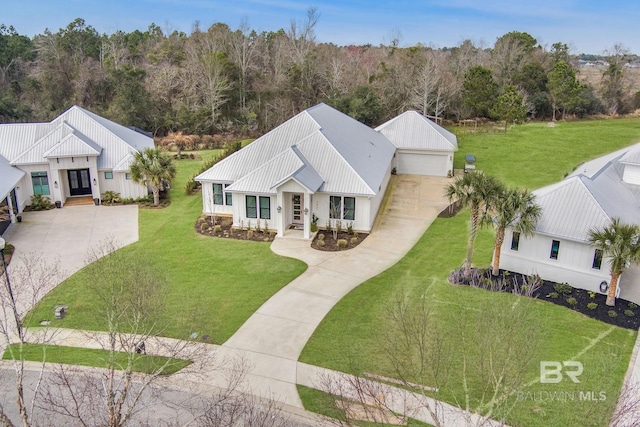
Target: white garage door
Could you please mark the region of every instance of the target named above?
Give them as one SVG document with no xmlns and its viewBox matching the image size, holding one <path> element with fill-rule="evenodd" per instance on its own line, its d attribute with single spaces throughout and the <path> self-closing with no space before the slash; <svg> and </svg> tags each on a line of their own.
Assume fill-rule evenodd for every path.
<svg viewBox="0 0 640 427">
<path fill-rule="evenodd" d="M 405 153 L 399 152 L 397 155 L 397 161 L 396 165 L 398 174 L 403 174 L 429 175 L 434 176 L 446 176 L 448 171 L 447 166 L 448 155 Z"/>
</svg>

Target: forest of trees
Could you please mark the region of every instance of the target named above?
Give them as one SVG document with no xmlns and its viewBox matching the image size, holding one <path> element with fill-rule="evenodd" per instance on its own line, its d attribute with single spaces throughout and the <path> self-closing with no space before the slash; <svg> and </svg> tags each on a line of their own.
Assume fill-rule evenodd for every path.
<svg viewBox="0 0 640 427">
<path fill-rule="evenodd" d="M 178 131 L 190 134 L 257 134 L 270 129 L 304 109 L 321 102 L 330 104 L 369 125 L 376 125 L 408 109 L 415 109 L 427 115 L 456 120 L 479 117 L 515 121 L 525 118 L 562 118 L 567 115 L 624 114 L 640 107 L 640 93 L 633 93 L 626 65 L 632 58 L 621 45 L 614 46 L 607 55 L 600 83 L 595 85 L 580 83 L 578 57 L 571 55 L 567 45 L 559 41 L 548 50 L 529 34 L 515 31 L 502 35 L 491 48 L 478 47 L 468 39 L 453 48 L 434 49 L 423 45 L 400 47 L 397 40 L 387 45 L 340 46 L 316 42 L 314 32 L 319 14 L 311 8 L 303 20 L 293 22 L 287 30 L 257 33 L 245 21 L 234 30 L 222 22 L 205 29 L 194 23 L 191 33 L 165 30 L 152 23 L 146 31 L 118 32 L 101 35 L 80 17 L 56 32 L 48 30 L 32 38 L 19 34 L 12 26 L 0 25 L 0 122 L 48 121 L 72 105 L 77 104 L 117 122 L 142 128 L 159 136 Z"/>
</svg>

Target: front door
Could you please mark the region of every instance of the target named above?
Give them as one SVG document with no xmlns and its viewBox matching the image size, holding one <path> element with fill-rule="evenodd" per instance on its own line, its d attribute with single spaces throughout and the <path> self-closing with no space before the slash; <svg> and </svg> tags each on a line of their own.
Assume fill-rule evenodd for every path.
<svg viewBox="0 0 640 427">
<path fill-rule="evenodd" d="M 304 199 L 302 194 L 293 194 L 292 199 L 292 205 L 293 209 L 292 216 L 292 224 L 303 224 Z"/>
<path fill-rule="evenodd" d="M 70 195 L 73 196 L 85 195 L 92 194 L 91 188 L 90 181 L 89 169 L 81 169 L 79 170 L 68 170 L 68 175 L 70 190 Z"/>
</svg>

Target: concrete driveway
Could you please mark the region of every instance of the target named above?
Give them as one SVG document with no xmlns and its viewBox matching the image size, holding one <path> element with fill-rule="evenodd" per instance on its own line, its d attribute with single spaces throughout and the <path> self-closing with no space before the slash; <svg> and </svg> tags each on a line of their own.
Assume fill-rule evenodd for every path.
<svg viewBox="0 0 640 427">
<path fill-rule="evenodd" d="M 275 239 L 271 249 L 278 254 L 301 259 L 309 265 L 307 270 L 263 304 L 223 346 L 219 351 L 230 356 L 239 354 L 253 364 L 253 369 L 247 378 L 254 393 L 264 396 L 271 395 L 285 404 L 302 407 L 296 388 L 296 383 L 308 383 L 310 379 L 298 378 L 297 361 L 302 350 L 318 325 L 335 304 L 355 287 L 392 266 L 410 250 L 437 216 L 448 204 L 443 190 L 451 181 L 445 178 L 399 175 L 392 180 L 389 198 L 369 237 L 359 247 L 343 252 L 323 252 L 312 249 L 308 241 L 283 238 Z"/>
<path fill-rule="evenodd" d="M 91 250 L 97 248 L 106 241 L 111 240 L 117 248 L 130 244 L 138 240 L 138 209 L 136 205 L 118 206 L 91 206 L 72 206 L 46 211 L 22 213 L 23 222 L 14 224 L 8 228 L 3 237 L 7 242 L 15 246 L 16 250 L 8 270 L 13 285 L 20 295 L 25 295 L 24 301 L 20 300 L 22 309 L 29 309 L 33 298 L 27 298 L 24 289 L 19 282 L 20 278 L 18 271 L 23 265 L 23 257 L 40 257 L 46 265 L 57 265 L 61 273 L 58 280 L 49 287 L 53 287 L 83 267 Z"/>
</svg>

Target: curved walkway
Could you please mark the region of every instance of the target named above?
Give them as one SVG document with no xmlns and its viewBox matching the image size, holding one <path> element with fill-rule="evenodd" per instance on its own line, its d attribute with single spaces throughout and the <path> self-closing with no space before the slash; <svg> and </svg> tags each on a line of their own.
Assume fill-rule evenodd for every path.
<svg viewBox="0 0 640 427">
<path fill-rule="evenodd" d="M 372 232 L 358 247 L 345 252 L 324 252 L 311 249 L 308 241 L 291 239 L 275 239 L 271 249 L 278 254 L 300 259 L 308 264 L 308 269 L 263 304 L 221 348 L 221 352 L 238 350 L 255 366 L 248 378 L 254 392 L 264 395 L 273 395 L 282 402 L 290 405 L 302 407 L 296 388 L 297 383 L 308 384 L 311 380 L 300 373 L 297 366 L 299 355 L 314 331 L 331 308 L 352 289 L 395 264 L 413 247 L 439 213 L 449 204 L 443 190 L 450 181 L 445 178 L 405 175 L 398 175 L 392 181 L 389 196 Z"/>
</svg>

